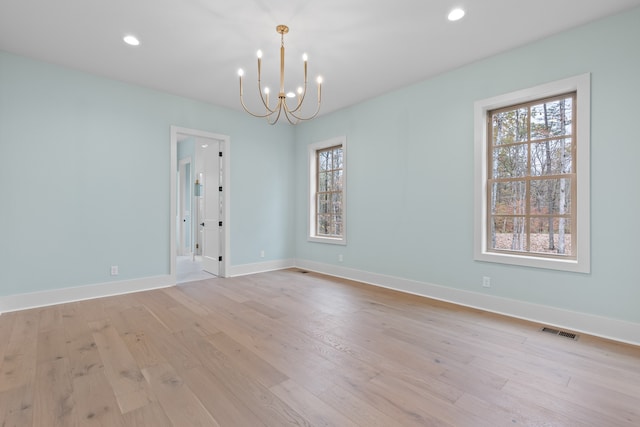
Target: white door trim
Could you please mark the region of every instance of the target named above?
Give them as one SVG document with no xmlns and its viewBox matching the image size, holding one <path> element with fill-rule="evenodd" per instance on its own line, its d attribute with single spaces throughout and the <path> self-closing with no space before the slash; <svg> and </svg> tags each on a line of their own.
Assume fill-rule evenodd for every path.
<svg viewBox="0 0 640 427">
<path fill-rule="evenodd" d="M 177 214 L 176 200 L 177 196 L 177 148 L 178 138 L 183 136 L 192 137 L 200 137 L 214 139 L 220 141 L 220 150 L 223 154 L 222 172 L 223 200 L 223 215 L 221 219 L 223 223 L 222 230 L 222 261 L 220 265 L 219 277 L 228 277 L 228 273 L 230 268 L 230 202 L 230 137 L 226 135 L 216 134 L 204 131 L 175 126 L 171 126 L 170 151 L 170 216 L 171 220 L 170 225 L 170 274 L 173 280 L 176 281 L 176 223 L 175 219 Z"/>
</svg>

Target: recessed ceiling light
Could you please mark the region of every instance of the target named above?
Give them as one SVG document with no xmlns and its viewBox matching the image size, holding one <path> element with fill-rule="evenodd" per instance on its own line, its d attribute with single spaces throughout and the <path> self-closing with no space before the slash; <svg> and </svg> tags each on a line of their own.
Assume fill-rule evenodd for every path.
<svg viewBox="0 0 640 427">
<path fill-rule="evenodd" d="M 123 39 L 126 44 L 133 46 L 138 46 L 140 43 L 139 39 L 132 35 L 126 35 Z"/>
<path fill-rule="evenodd" d="M 448 20 L 452 21 L 456 21 L 459 20 L 464 17 L 465 13 L 465 11 L 464 10 L 460 8 L 456 8 L 451 11 L 448 16 Z"/>
</svg>

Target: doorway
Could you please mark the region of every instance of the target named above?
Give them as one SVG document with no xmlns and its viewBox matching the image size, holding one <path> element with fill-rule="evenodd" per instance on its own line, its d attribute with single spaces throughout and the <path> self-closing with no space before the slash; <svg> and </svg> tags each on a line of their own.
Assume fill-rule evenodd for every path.
<svg viewBox="0 0 640 427">
<path fill-rule="evenodd" d="M 216 277 L 226 277 L 229 263 L 228 257 L 230 244 L 229 239 L 229 137 L 202 131 L 171 126 L 171 180 L 172 184 L 171 205 L 172 214 L 171 247 L 171 273 L 175 278 L 177 283 Z"/>
</svg>

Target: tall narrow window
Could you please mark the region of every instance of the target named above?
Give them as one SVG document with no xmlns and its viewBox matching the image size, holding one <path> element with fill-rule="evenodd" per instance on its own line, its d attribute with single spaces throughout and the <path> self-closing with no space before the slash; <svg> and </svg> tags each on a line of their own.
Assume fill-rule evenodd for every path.
<svg viewBox="0 0 640 427">
<path fill-rule="evenodd" d="M 346 243 L 345 225 L 346 211 L 345 207 L 346 171 L 346 142 L 344 137 L 334 139 L 314 144 L 309 147 L 310 195 L 309 240 L 330 243 L 337 243 L 342 244 Z"/>
<path fill-rule="evenodd" d="M 587 74 L 476 102 L 475 108 L 475 150 L 476 172 L 474 258 L 478 260 L 579 272 L 590 271 L 589 206 L 589 174 L 590 78 Z"/>
<path fill-rule="evenodd" d="M 564 257 L 575 259 L 573 244 L 578 237 L 575 226 L 576 211 L 573 206 L 576 190 L 575 167 L 575 92 L 554 97 L 510 106 L 490 111 L 488 117 L 489 163 L 487 217 L 489 222 L 487 228 L 487 250 L 551 257 Z"/>
</svg>

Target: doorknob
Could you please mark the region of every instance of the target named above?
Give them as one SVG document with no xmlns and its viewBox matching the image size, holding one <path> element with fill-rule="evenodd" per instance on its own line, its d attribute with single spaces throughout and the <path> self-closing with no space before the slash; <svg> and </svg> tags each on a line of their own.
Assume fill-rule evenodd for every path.
<svg viewBox="0 0 640 427">
<path fill-rule="evenodd" d="M 205 224 L 203 221 L 200 225 L 204 227 L 205 225 Z"/>
</svg>

